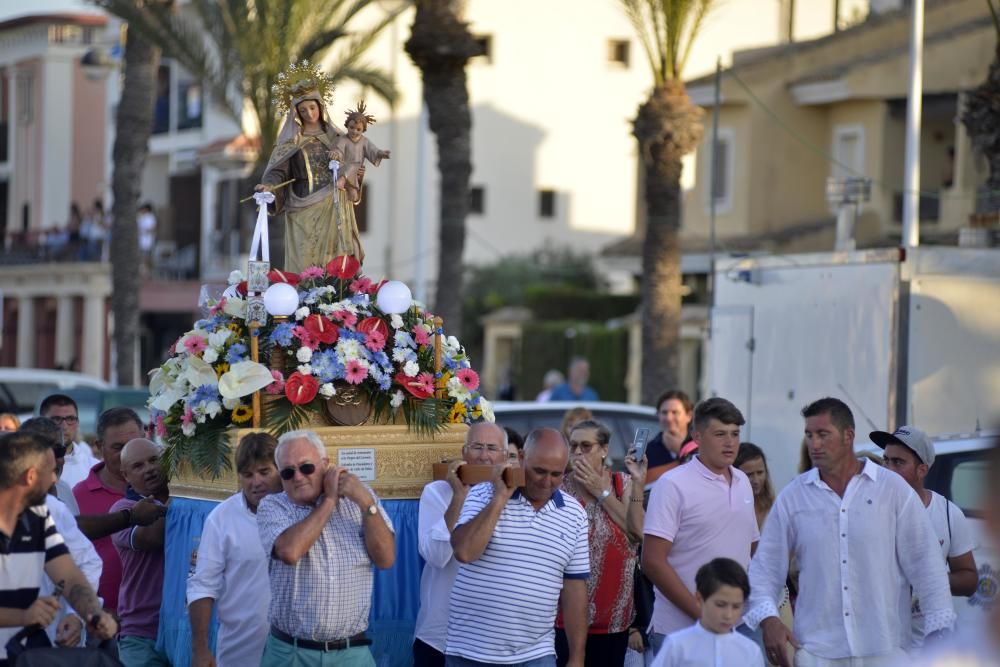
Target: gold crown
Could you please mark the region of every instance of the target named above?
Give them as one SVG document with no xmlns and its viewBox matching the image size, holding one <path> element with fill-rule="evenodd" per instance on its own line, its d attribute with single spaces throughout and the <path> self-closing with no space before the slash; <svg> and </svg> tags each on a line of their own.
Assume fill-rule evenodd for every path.
<svg viewBox="0 0 1000 667">
<path fill-rule="evenodd" d="M 272 85 L 272 93 L 275 106 L 280 116 L 287 112 L 293 99 L 301 97 L 314 90 L 327 106 L 332 105 L 335 86 L 332 77 L 323 73 L 319 66 L 303 59 L 300 63 L 294 63 L 278 75 L 276 83 Z"/>
<path fill-rule="evenodd" d="M 345 112 L 345 125 L 353 120 L 359 120 L 363 122 L 366 127 L 370 124 L 374 124 L 376 121 L 374 116 L 367 113 L 367 109 L 364 101 L 359 101 L 356 109 Z"/>
</svg>

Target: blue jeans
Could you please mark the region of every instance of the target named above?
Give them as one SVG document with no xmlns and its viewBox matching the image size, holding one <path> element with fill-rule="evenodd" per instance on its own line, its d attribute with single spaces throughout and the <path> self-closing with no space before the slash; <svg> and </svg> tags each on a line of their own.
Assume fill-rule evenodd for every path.
<svg viewBox="0 0 1000 667">
<path fill-rule="evenodd" d="M 446 655 L 445 662 L 445 667 L 492 667 L 501 663 L 490 663 L 480 662 L 457 656 L 451 655 Z M 504 664 L 503 667 L 556 667 L 556 656 L 553 654 L 518 663 Z"/>
<path fill-rule="evenodd" d="M 172 667 L 166 655 L 156 649 L 156 641 L 148 638 L 133 636 L 119 636 L 118 643 L 119 661 L 126 667 Z"/>
<path fill-rule="evenodd" d="M 265 647 L 260 667 L 375 667 L 375 663 L 368 646 L 360 646 L 334 651 L 323 651 L 303 648 L 289 644 L 269 635 Z"/>
</svg>

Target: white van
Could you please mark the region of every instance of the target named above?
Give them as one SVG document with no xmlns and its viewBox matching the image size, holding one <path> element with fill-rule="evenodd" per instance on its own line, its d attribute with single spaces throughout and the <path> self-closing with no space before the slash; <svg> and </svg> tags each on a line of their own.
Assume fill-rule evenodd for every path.
<svg viewBox="0 0 1000 667">
<path fill-rule="evenodd" d="M 39 399 L 49 394 L 77 387 L 110 388 L 110 384 L 98 378 L 74 372 L 43 369 L 19 368 L 0 368 L 0 412 L 11 412 L 23 419 L 31 416 Z"/>
<path fill-rule="evenodd" d="M 987 488 L 991 482 L 988 478 L 988 457 L 990 449 L 997 444 L 1000 432 L 980 432 L 976 433 L 933 438 L 935 449 L 935 460 L 925 481 L 925 487 L 941 494 L 961 508 L 972 526 L 977 546 L 973 553 L 979 573 L 977 592 L 971 597 L 957 597 L 953 600 L 958 619 L 958 627 L 963 627 L 976 616 L 987 613 L 998 601 L 1000 590 L 1000 554 L 985 531 L 983 512 Z"/>
</svg>

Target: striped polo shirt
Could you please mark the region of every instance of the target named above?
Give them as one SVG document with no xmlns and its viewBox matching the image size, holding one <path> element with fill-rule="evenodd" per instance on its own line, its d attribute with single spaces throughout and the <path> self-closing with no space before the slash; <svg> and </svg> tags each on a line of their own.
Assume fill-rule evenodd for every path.
<svg viewBox="0 0 1000 667">
<path fill-rule="evenodd" d="M 8 536 L 0 532 L 0 607 L 20 609 L 27 609 L 37 598 L 44 574 L 44 567 L 47 562 L 69 552 L 56 528 L 45 504 L 28 508 L 19 515 L 13 535 Z M 0 628 L 0 660 L 6 659 L 6 643 L 22 628 L 16 627 Z"/>
<path fill-rule="evenodd" d="M 588 524 L 585 512 L 577 500 L 556 490 L 548 502 L 537 512 L 520 491 L 515 492 L 502 511 L 490 541 L 480 559 L 460 567 L 451 592 L 446 654 L 494 664 L 515 664 L 554 654 L 554 623 L 564 579 L 588 579 L 589 573 Z M 492 483 L 484 483 L 471 488 L 456 525 L 470 521 L 488 504 L 493 494 Z"/>
</svg>

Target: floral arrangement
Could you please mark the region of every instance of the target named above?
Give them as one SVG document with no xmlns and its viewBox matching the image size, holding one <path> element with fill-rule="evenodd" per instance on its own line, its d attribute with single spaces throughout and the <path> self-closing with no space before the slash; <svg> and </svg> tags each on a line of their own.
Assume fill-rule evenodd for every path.
<svg viewBox="0 0 1000 667">
<path fill-rule="evenodd" d="M 402 314 L 384 314 L 375 303 L 380 286 L 359 273 L 360 265 L 354 257 L 346 256 L 333 259 L 326 267 L 310 267 L 297 274 L 272 270 L 268 276 L 271 283 L 284 282 L 296 288 L 300 307 L 288 319 L 273 318 L 255 331 L 246 324 L 246 283 L 240 271 L 231 273 L 229 290 L 217 301 L 208 301 L 206 315 L 174 344 L 171 358 L 151 373 L 150 404 L 157 434 L 167 444 L 164 460 L 173 472 L 182 460 L 189 461 L 196 472 L 216 476 L 229 465 L 228 428 L 249 426 L 253 418 L 252 393 L 262 390 L 264 398 L 263 426 L 276 435 L 321 420 L 328 401 L 343 391 L 360 391 L 367 397 L 374 420 L 404 421 L 419 432 L 433 433 L 446 424 L 494 419 L 490 403 L 478 393 L 479 380 L 458 340 L 435 328 L 434 317 L 415 302 Z M 250 360 L 251 335 L 257 335 L 260 363 Z M 441 369 L 436 368 L 434 336 L 441 336 Z"/>
</svg>

